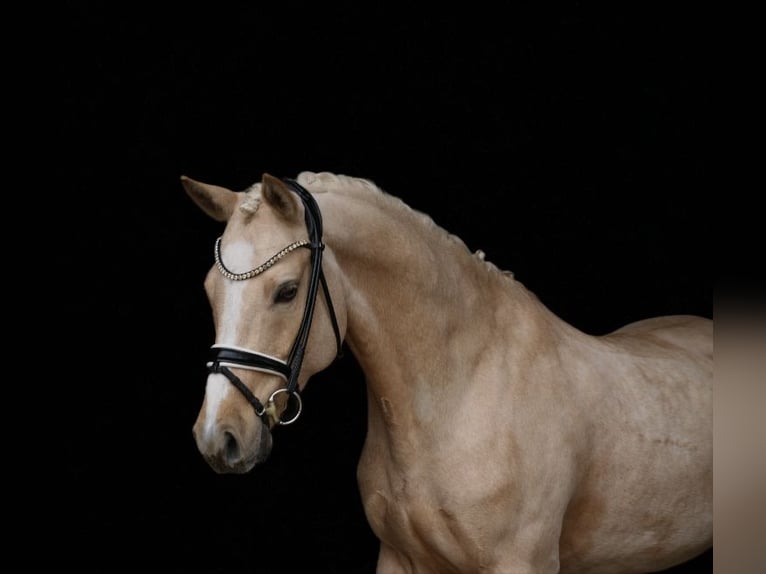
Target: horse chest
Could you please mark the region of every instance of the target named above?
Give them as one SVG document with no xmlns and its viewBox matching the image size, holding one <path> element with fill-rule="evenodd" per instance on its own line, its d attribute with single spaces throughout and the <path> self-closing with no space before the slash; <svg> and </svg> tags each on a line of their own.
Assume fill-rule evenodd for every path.
<svg viewBox="0 0 766 574">
<path fill-rule="evenodd" d="M 367 518 L 376 536 L 424 572 L 461 572 L 473 565 L 484 562 L 486 525 L 476 524 L 467 509 L 469 505 L 456 493 L 456 486 L 450 481 L 435 481 L 432 476 L 417 473 L 385 472 L 379 467 L 366 468 L 360 464 L 360 488 Z"/>
<path fill-rule="evenodd" d="M 418 571 L 453 572 L 463 571 L 469 564 L 476 564 L 480 549 L 475 540 L 459 528 L 459 517 L 454 514 L 452 510 L 427 499 L 422 499 L 417 501 L 378 490 L 367 498 L 365 506 L 369 521 L 376 535 L 413 565 L 418 565 Z"/>
</svg>

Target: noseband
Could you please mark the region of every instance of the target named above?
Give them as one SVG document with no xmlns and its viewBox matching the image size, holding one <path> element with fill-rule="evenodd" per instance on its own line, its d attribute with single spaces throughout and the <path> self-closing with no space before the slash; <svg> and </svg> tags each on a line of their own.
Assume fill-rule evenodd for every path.
<svg viewBox="0 0 766 574">
<path fill-rule="evenodd" d="M 207 366 L 209 372 L 222 374 L 239 390 L 253 407 L 257 415 L 269 427 L 269 418 L 277 420 L 280 425 L 287 425 L 297 420 L 302 410 L 302 403 L 298 390 L 298 379 L 306 348 L 319 287 L 321 283 L 336 339 L 338 357 L 342 356 L 342 342 L 336 316 L 322 268 L 322 255 L 324 247 L 322 240 L 322 220 L 320 211 L 312 195 L 294 180 L 284 179 L 285 184 L 303 201 L 309 241 L 296 241 L 283 249 L 257 268 L 245 273 L 233 273 L 224 266 L 220 253 L 220 237 L 215 243 L 215 259 L 217 267 L 224 277 L 236 281 L 247 280 L 264 272 L 289 253 L 299 248 L 308 248 L 311 252 L 311 271 L 305 307 L 299 330 L 286 360 L 243 348 L 225 345 L 212 345 Z M 273 392 L 269 398 L 265 407 L 246 385 L 228 367 L 260 371 L 277 375 L 286 381 L 286 386 Z M 286 394 L 288 403 L 282 414 L 277 416 L 274 400 L 279 394 Z"/>
</svg>

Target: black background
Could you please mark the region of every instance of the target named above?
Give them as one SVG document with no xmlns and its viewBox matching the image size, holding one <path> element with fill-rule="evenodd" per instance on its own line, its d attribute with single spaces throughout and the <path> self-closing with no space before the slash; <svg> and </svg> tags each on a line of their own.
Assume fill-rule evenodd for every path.
<svg viewBox="0 0 766 574">
<path fill-rule="evenodd" d="M 64 456 L 51 481 L 60 497 L 47 527 L 58 562 L 82 571 L 257 572 L 373 573 L 378 546 L 363 516 L 354 471 L 366 429 L 364 376 L 350 355 L 313 378 L 304 396 L 305 414 L 296 425 L 276 431 L 272 458 L 246 476 L 216 476 L 198 455 L 190 432 L 204 393 L 204 360 L 214 332 L 201 281 L 212 262 L 212 245 L 221 228 L 192 205 L 179 184 L 180 174 L 239 190 L 269 174 L 293 177 L 303 170 L 330 171 L 368 178 L 433 219 L 521 281 L 561 318 L 590 333 L 601 334 L 634 320 L 662 314 L 691 313 L 713 317 L 712 218 L 704 192 L 707 167 L 700 151 L 708 108 L 708 87 L 698 71 L 703 50 L 695 14 L 661 8 L 597 6 L 572 1 L 543 9 L 455 7 L 393 9 L 384 4 L 240 6 L 187 5 L 175 12 L 64 2 L 55 8 L 48 43 L 43 143 L 55 152 L 56 181 L 42 200 L 53 221 L 53 268 L 58 278 L 50 337 L 75 384 L 52 383 L 46 391 L 60 403 L 55 450 Z M 711 572 L 711 553 L 675 571 Z"/>
</svg>

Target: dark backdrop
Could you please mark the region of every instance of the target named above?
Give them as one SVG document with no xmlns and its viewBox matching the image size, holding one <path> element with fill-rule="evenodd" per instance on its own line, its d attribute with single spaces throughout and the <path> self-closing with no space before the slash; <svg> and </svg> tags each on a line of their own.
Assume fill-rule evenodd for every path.
<svg viewBox="0 0 766 574">
<path fill-rule="evenodd" d="M 304 396 L 305 414 L 294 426 L 277 431 L 272 459 L 248 476 L 218 476 L 206 466 L 197 452 L 190 431 L 203 397 L 206 353 L 214 333 L 201 282 L 212 261 L 212 243 L 222 228 L 191 205 L 178 182 L 180 174 L 241 190 L 267 173 L 292 177 L 302 170 L 331 171 L 369 178 L 513 273 L 558 315 L 586 332 L 603 333 L 634 320 L 662 314 L 691 313 L 712 317 L 713 277 L 711 270 L 712 217 L 704 194 L 706 167 L 698 145 L 706 126 L 708 87 L 697 73 L 701 48 L 694 14 L 642 6 L 617 8 L 570 1 L 545 9 L 440 7 L 430 10 L 350 3 L 344 7 L 241 4 L 232 8 L 187 5 L 172 12 L 66 2 L 55 8 L 45 61 L 50 70 L 41 140 L 55 151 L 56 182 L 39 198 L 54 221 L 53 268 L 57 276 L 52 342 L 73 383 L 52 382 L 47 392 L 60 403 L 55 449 L 64 456 L 52 482 L 61 496 L 47 525 L 57 560 L 80 571 L 261 572 L 373 573 L 378 548 L 364 517 L 356 489 L 355 466 L 365 434 L 365 390 L 362 375 L 351 355 L 313 378 Z M 712 572 L 710 553 L 677 572 Z"/>
</svg>

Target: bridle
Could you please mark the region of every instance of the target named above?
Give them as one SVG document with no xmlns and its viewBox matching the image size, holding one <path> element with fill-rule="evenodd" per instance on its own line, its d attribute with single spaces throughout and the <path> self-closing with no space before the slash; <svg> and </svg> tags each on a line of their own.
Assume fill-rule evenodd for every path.
<svg viewBox="0 0 766 574">
<path fill-rule="evenodd" d="M 209 372 L 224 375 L 244 396 L 253 407 L 257 416 L 268 426 L 270 417 L 282 426 L 296 422 L 302 411 L 302 402 L 298 390 L 298 378 L 302 364 L 310 331 L 319 286 L 321 283 L 335 335 L 337 348 L 337 357 L 342 356 L 342 341 L 337 320 L 322 267 L 322 255 L 324 247 L 322 240 L 322 220 L 320 211 L 312 195 L 294 180 L 282 179 L 303 202 L 309 239 L 293 242 L 259 266 L 244 273 L 232 273 L 222 262 L 220 250 L 221 237 L 216 240 L 214 252 L 216 265 L 221 274 L 229 280 L 238 281 L 247 280 L 264 272 L 285 256 L 298 248 L 308 248 L 311 252 L 311 269 L 306 302 L 299 330 L 286 360 L 248 349 L 227 345 L 213 345 L 210 350 L 210 356 L 207 366 Z M 265 407 L 248 387 L 231 371 L 229 367 L 268 372 L 286 380 L 286 386 L 273 391 Z M 276 415 L 275 397 L 281 394 L 287 394 L 287 404 L 281 415 Z"/>
</svg>

